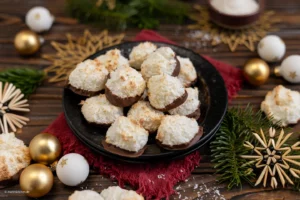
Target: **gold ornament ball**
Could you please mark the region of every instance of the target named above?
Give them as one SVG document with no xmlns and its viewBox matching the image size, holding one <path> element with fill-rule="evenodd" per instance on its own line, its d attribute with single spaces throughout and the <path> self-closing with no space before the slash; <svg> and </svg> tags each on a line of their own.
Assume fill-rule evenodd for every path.
<svg viewBox="0 0 300 200">
<path fill-rule="evenodd" d="M 50 169 L 44 165 L 40 164 L 32 164 L 24 169 L 20 176 L 20 186 L 27 196 L 36 198 L 41 197 L 47 194 L 51 189 L 53 185 L 53 175 Z"/>
<path fill-rule="evenodd" d="M 253 59 L 249 59 L 251 60 L 247 61 L 243 69 L 243 74 L 246 80 L 251 84 L 255 86 L 259 86 L 263 84 L 267 81 L 270 74 L 270 70 L 268 64 L 264 61 L 261 59 L 255 58 Z"/>
<path fill-rule="evenodd" d="M 26 30 L 19 32 L 15 37 L 14 41 L 14 45 L 19 54 L 24 55 L 31 55 L 37 52 L 39 49 L 41 45 L 39 36 L 35 33 L 31 31 L 27 30 Z"/>
<path fill-rule="evenodd" d="M 57 137 L 47 133 L 41 133 L 37 135 L 36 135 L 31 141 L 29 145 L 29 149 L 31 157 L 34 161 L 47 165 L 51 164 L 55 161 L 56 161 L 59 156 L 61 152 L 61 145 Z"/>
</svg>

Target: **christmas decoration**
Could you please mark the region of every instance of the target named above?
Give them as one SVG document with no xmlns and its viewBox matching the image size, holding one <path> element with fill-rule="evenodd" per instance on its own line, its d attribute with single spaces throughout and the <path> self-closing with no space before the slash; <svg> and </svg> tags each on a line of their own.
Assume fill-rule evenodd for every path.
<svg viewBox="0 0 300 200">
<path fill-rule="evenodd" d="M 281 60 L 285 53 L 286 49 L 286 48 L 285 44 L 281 38 L 275 35 L 268 35 L 261 39 L 258 45 L 257 50 L 260 57 L 264 60 L 268 62 L 276 62 L 280 60 Z"/>
<path fill-rule="evenodd" d="M 277 124 L 273 124 L 261 111 L 255 112 L 253 110 L 249 105 L 245 109 L 237 108 L 233 108 L 227 111 L 227 112 L 219 130 L 217 131 L 215 140 L 211 142 L 212 161 L 214 164 L 214 168 L 216 168 L 216 172 L 219 174 L 218 179 L 219 182 L 224 182 L 228 183 L 227 187 L 230 189 L 235 186 L 241 186 L 243 181 L 245 181 L 252 185 L 253 185 L 252 181 L 256 176 L 251 168 L 251 165 L 243 165 L 248 161 L 240 156 L 249 154 L 249 150 L 242 145 L 247 141 L 252 142 L 254 141 L 254 137 L 252 133 L 259 131 L 259 128 L 266 129 L 272 126 L 277 129 L 281 128 Z"/>
<path fill-rule="evenodd" d="M 247 61 L 243 68 L 243 74 L 246 80 L 251 84 L 255 86 L 259 86 L 265 83 L 268 79 L 270 72 L 270 70 L 268 64 L 264 61 L 260 59 L 256 58 L 255 58 Z"/>
<path fill-rule="evenodd" d="M 204 8 L 196 4 L 195 8 L 197 12 L 196 14 L 190 14 L 189 16 L 192 20 L 196 21 L 196 24 L 189 25 L 188 28 L 192 30 L 200 30 L 202 34 L 197 34 L 193 39 L 200 39 L 200 40 L 204 37 L 209 37 L 211 41 L 211 45 L 215 46 L 222 43 L 226 44 L 233 53 L 239 45 L 243 45 L 251 51 L 255 51 L 255 43 L 257 42 L 269 32 L 276 30 L 271 27 L 275 24 L 279 22 L 279 19 L 274 16 L 275 14 L 274 12 L 270 11 L 263 13 L 259 20 L 253 24 L 251 27 L 235 30 L 223 28 L 211 22 L 209 16 L 207 8 Z"/>
<path fill-rule="evenodd" d="M 101 5 L 105 2 L 104 1 L 106 2 L 106 6 L 107 6 L 109 10 L 113 10 L 116 6 L 116 0 L 97 0 L 96 4 L 96 8 L 97 7 L 103 6 Z"/>
<path fill-rule="evenodd" d="M 41 32 L 46 31 L 50 29 L 54 20 L 54 18 L 49 11 L 49 10 L 43 7 L 39 6 L 38 6 L 30 9 L 27 13 L 25 19 L 27 25 L 32 31 L 37 32 Z"/>
<path fill-rule="evenodd" d="M 276 67 L 275 70 L 275 74 L 278 76 L 282 75 L 284 79 L 292 83 L 300 83 L 300 68 L 298 64 L 299 62 L 300 64 L 300 56 L 298 55 L 292 55 L 284 59 L 280 67 Z"/>
<path fill-rule="evenodd" d="M 83 22 L 98 23 L 103 26 L 111 28 L 115 28 L 124 29 L 130 26 L 141 28 L 149 29 L 153 28 L 158 27 L 161 21 L 165 23 L 182 23 L 186 17 L 189 11 L 189 6 L 185 3 L 181 1 L 177 0 L 129 0 L 125 1 L 119 0 L 106 0 L 106 4 L 103 4 L 104 0 L 91 1 L 73 0 L 67 0 L 67 8 L 71 16 L 76 18 Z"/>
<path fill-rule="evenodd" d="M 249 149 L 250 149 L 256 153 L 256 155 L 243 155 L 240 157 L 252 160 L 244 164 L 246 166 L 255 163 L 255 167 L 258 169 L 262 169 L 261 173 L 256 182 L 255 186 L 260 184 L 263 180 L 263 186 L 266 187 L 268 179 L 268 176 L 270 176 L 270 184 L 272 188 L 277 188 L 278 184 L 278 176 L 283 187 L 285 187 L 286 182 L 294 186 L 294 183 L 288 174 L 290 174 L 296 178 L 299 178 L 300 172 L 299 168 L 300 162 L 296 161 L 300 159 L 300 155 L 292 155 L 293 151 L 300 150 L 300 141 L 299 141 L 292 145 L 284 145 L 293 133 L 289 133 L 284 136 L 284 132 L 282 129 L 277 140 L 275 138 L 276 130 L 270 127 L 269 132 L 269 140 L 265 135 L 261 128 L 259 134 L 253 133 L 255 137 L 261 146 L 255 146 L 248 141 L 245 142 L 244 146 Z"/>
<path fill-rule="evenodd" d="M 41 133 L 37 135 L 30 141 L 29 148 L 30 154 L 32 159 L 37 162 L 42 164 L 49 165 L 53 163 L 59 156 L 61 152 L 61 145 L 58 139 L 54 136 L 50 134 L 46 133 Z"/>
<path fill-rule="evenodd" d="M 215 9 L 222 13 L 229 15 L 239 16 L 250 15 L 257 12 L 259 9 L 259 5 L 257 1 L 255 0 L 246 0 L 242 1 L 236 0 L 211 0 L 210 3 Z"/>
<path fill-rule="evenodd" d="M 21 90 L 16 88 L 13 84 L 9 83 L 4 84 L 0 81 L 0 115 L 3 125 L 5 132 L 8 132 L 8 127 L 14 132 L 16 132 L 17 128 L 22 128 L 29 120 L 29 118 L 25 117 L 19 115 L 19 113 L 25 112 L 29 112 L 30 110 L 28 109 L 29 105 L 26 99 L 21 100 L 24 96 L 21 92 Z"/>
<path fill-rule="evenodd" d="M 33 32 L 28 30 L 26 30 L 19 32 L 15 37 L 14 41 L 14 45 L 19 54 L 24 55 L 31 55 L 37 52 L 39 49 L 41 45 L 41 41 L 39 37 L 36 33 Z"/>
<path fill-rule="evenodd" d="M 76 186 L 80 184 L 85 181 L 88 176 L 89 172 L 89 165 L 87 161 L 82 155 L 75 153 L 71 153 L 64 155 L 58 162 L 58 163 L 56 167 L 56 172 L 58 177 L 60 181 L 66 185 L 71 186 Z"/>
<path fill-rule="evenodd" d="M 26 68 L 11 68 L 13 69 L 9 69 L 2 71 L 0 71 L 0 81 L 3 82 L 8 82 L 13 84 L 22 91 L 22 92 L 26 98 L 31 94 L 32 94 L 45 78 L 45 75 L 43 71 L 34 69 Z"/>
<path fill-rule="evenodd" d="M 40 164 L 33 164 L 23 169 L 25 170 L 21 173 L 20 180 L 20 186 L 22 190 L 27 196 L 36 198 L 41 197 L 48 193 L 51 189 L 53 185 L 53 175 L 50 169 L 44 165 Z"/>
<path fill-rule="evenodd" d="M 52 65 L 44 69 L 45 73 L 50 76 L 49 82 L 55 82 L 66 81 L 70 72 L 74 69 L 76 65 L 97 51 L 110 46 L 115 45 L 120 43 L 124 37 L 124 34 L 120 34 L 115 36 L 110 36 L 107 30 L 102 31 L 101 33 L 96 35 L 92 35 L 88 30 L 85 30 L 83 36 L 77 39 L 73 38 L 72 34 L 67 34 L 68 44 L 63 44 L 55 42 L 50 42 L 57 52 L 56 54 L 48 54 L 42 55 L 43 58 L 51 61 Z M 50 75 L 54 74 L 54 76 Z"/>
</svg>

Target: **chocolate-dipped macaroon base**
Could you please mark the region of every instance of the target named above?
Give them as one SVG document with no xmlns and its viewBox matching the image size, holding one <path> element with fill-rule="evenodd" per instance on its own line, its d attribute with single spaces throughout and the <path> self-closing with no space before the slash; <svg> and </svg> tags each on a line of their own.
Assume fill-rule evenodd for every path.
<svg viewBox="0 0 300 200">
<path fill-rule="evenodd" d="M 163 109 L 159 109 L 154 107 L 155 109 L 160 111 L 165 112 L 172 109 L 177 107 L 184 103 L 186 100 L 188 96 L 188 94 L 185 90 L 185 92 L 182 96 L 178 98 L 172 103 L 168 105 L 164 108 Z M 150 103 L 151 105 L 151 102 Z"/>
<path fill-rule="evenodd" d="M 181 68 L 179 60 L 177 58 L 175 54 L 176 65 L 172 74 L 170 75 L 175 77 L 179 75 L 180 71 L 180 66 Z"/>
<path fill-rule="evenodd" d="M 76 88 L 69 84 L 67 84 L 66 88 L 70 89 L 70 90 L 76 94 L 77 94 L 81 96 L 89 97 L 97 95 L 101 93 L 101 91 L 95 91 L 95 92 L 93 91 L 89 91 Z"/>
<path fill-rule="evenodd" d="M 141 156 L 144 152 L 146 150 L 147 146 L 143 147 L 142 149 L 137 152 L 133 152 L 125 150 L 115 146 L 116 145 L 109 144 L 104 140 L 102 140 L 102 144 L 105 150 L 106 150 L 114 154 L 116 154 L 122 156 L 131 158 L 135 158 Z"/>
<path fill-rule="evenodd" d="M 156 143 L 161 147 L 167 150 L 184 150 L 192 146 L 197 143 L 202 136 L 203 134 L 203 127 L 199 126 L 199 130 L 197 134 L 195 136 L 189 143 L 178 145 L 170 146 L 162 144 L 159 140 L 156 140 Z"/>
<path fill-rule="evenodd" d="M 188 115 L 186 115 L 187 117 L 196 119 L 197 121 L 200 117 L 201 115 L 200 107 L 198 107 L 197 110 L 196 110 L 192 113 Z"/>
<path fill-rule="evenodd" d="M 137 102 L 141 98 L 142 94 L 139 96 L 132 97 L 122 98 L 112 93 L 110 89 L 109 88 L 105 86 L 105 94 L 108 101 L 112 104 L 119 107 L 127 107 L 132 105 Z"/>
</svg>

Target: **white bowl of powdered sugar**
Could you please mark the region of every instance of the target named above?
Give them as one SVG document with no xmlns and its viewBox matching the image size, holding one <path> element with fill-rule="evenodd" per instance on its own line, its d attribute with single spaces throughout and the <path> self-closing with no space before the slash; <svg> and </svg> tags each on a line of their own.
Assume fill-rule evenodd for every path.
<svg viewBox="0 0 300 200">
<path fill-rule="evenodd" d="M 264 5 L 265 1 L 263 0 L 208 0 L 210 15 L 211 20 L 217 24 L 226 28 L 237 29 L 246 27 L 251 25 L 256 22 L 259 18 L 264 9 Z"/>
</svg>

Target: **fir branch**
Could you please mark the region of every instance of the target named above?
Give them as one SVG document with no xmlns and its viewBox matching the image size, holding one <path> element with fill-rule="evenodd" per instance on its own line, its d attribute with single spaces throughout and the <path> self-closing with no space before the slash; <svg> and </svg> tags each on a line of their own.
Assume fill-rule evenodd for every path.
<svg viewBox="0 0 300 200">
<path fill-rule="evenodd" d="M 235 108 L 228 110 L 219 130 L 216 134 L 215 141 L 211 142 L 212 160 L 217 173 L 221 175 L 217 178 L 219 182 L 228 182 L 228 190 L 235 186 L 237 187 L 242 185 L 242 182 L 245 181 L 253 185 L 253 180 L 255 177 L 253 170 L 254 164 L 246 166 L 247 160 L 241 158 L 241 155 L 245 155 L 249 153 L 249 150 L 243 146 L 244 142 L 247 141 L 253 142 L 254 140 L 253 132 L 258 132 L 260 128 L 266 130 L 273 126 L 274 128 L 279 129 L 278 124 L 273 125 L 271 121 L 260 111 L 255 113 L 252 108 L 249 104 L 244 110 L 240 108 Z"/>
<path fill-rule="evenodd" d="M 27 99 L 28 95 L 32 94 L 41 83 L 44 80 L 45 76 L 44 72 L 40 70 L 38 70 L 27 68 L 14 68 L 12 69 L 8 69 L 0 72 L 0 81 L 3 82 L 8 82 L 14 84 L 17 88 L 21 89 L 22 93 L 24 94 Z"/>
<path fill-rule="evenodd" d="M 103 4 L 97 8 L 96 4 L 96 0 L 67 0 L 67 10 L 71 15 L 71 16 L 76 18 L 83 22 L 97 23 L 112 28 L 118 28 L 123 29 L 128 26 L 132 26 L 142 28 L 153 28 L 158 27 L 161 21 L 169 23 L 182 23 L 187 16 L 189 11 L 190 7 L 189 5 L 178 0 L 116 0 L 116 6 L 113 10 L 109 9 L 107 5 Z"/>
</svg>

